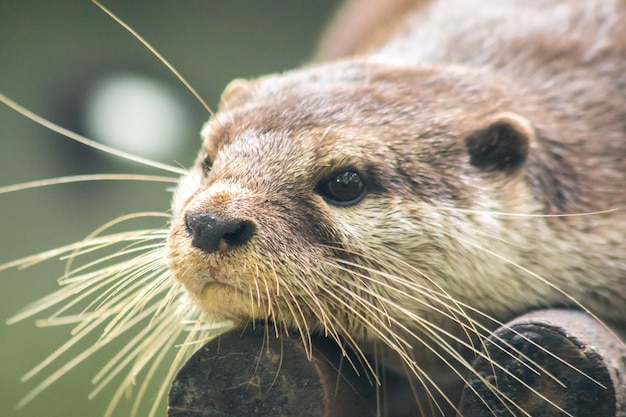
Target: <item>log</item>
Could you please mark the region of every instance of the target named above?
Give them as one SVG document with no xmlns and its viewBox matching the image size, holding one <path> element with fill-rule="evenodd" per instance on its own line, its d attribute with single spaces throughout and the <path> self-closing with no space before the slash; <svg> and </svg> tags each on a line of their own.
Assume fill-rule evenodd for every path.
<svg viewBox="0 0 626 417">
<path fill-rule="evenodd" d="M 517 318 L 496 330 L 484 345 L 490 359 L 480 358 L 474 361 L 473 368 L 476 372 L 469 380 L 469 384 L 465 387 L 460 407 L 460 415 L 480 417 L 525 415 L 520 409 L 532 416 L 552 417 L 563 416 L 626 417 L 626 347 L 618 337 L 595 319 L 580 311 L 554 309 L 534 312 Z"/>
<path fill-rule="evenodd" d="M 259 327 L 242 332 L 235 330 L 207 343 L 185 363 L 174 380 L 169 393 L 168 417 L 217 417 L 270 416 L 321 417 L 376 416 L 376 395 L 372 385 L 367 378 L 361 378 L 342 356 L 336 344 L 323 338 L 314 338 L 312 352 L 307 352 L 300 337 L 288 337 L 283 331 L 276 337 L 274 328 Z"/>
<path fill-rule="evenodd" d="M 361 366 L 355 354 L 346 357 L 335 342 L 322 337 L 312 338 L 312 349 L 308 352 L 298 334 L 289 336 L 282 330 L 257 326 L 257 329 L 235 330 L 209 342 L 195 353 L 183 366 L 173 381 L 169 394 L 168 417 L 239 417 L 243 416 L 352 417 L 384 416 L 391 417 L 421 416 L 417 410 L 405 397 L 413 395 L 409 383 L 402 377 L 389 373 L 380 373 L 384 391 Z M 542 417 L 563 416 L 626 417 L 626 348 L 619 338 L 596 320 L 582 312 L 566 310 L 542 310 L 522 316 L 494 331 L 483 346 L 485 355 L 477 358 L 458 406 L 459 415 L 477 417 L 533 415 Z"/>
</svg>

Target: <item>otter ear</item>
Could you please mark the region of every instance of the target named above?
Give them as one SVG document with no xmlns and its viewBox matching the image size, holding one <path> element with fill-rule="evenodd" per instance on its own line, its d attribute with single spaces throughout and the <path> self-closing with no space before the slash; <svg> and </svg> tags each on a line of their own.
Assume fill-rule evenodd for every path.
<svg viewBox="0 0 626 417">
<path fill-rule="evenodd" d="M 469 154 L 471 165 L 485 171 L 513 171 L 523 165 L 527 157 L 531 142 L 535 137 L 535 131 L 527 119 L 517 114 L 509 112 L 502 112 L 485 120 L 484 126 L 469 134 L 465 139 L 465 144 Z"/>
<path fill-rule="evenodd" d="M 249 94 L 252 89 L 252 84 L 250 81 L 239 78 L 231 81 L 226 87 L 221 96 L 220 109 L 225 110 L 231 109 L 237 107 L 245 101 L 249 95 Z"/>
</svg>

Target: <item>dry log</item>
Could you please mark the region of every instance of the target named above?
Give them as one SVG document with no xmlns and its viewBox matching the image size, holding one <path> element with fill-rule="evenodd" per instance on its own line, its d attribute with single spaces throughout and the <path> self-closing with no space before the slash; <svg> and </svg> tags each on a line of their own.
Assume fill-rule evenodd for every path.
<svg viewBox="0 0 626 417">
<path fill-rule="evenodd" d="M 287 336 L 282 330 L 277 338 L 273 328 L 260 327 L 226 334 L 208 343 L 192 356 L 180 370 L 171 387 L 169 400 L 168 417 L 230 417 L 253 416 L 334 417 L 364 417 L 380 415 L 391 417 L 420 416 L 416 408 L 397 407 L 400 403 L 412 404 L 399 399 L 412 395 L 408 384 L 402 377 L 383 373 L 384 391 L 362 369 L 355 355 L 345 357 L 335 342 L 321 337 L 312 339 L 310 352 L 298 335 Z M 570 416 L 583 417 L 626 417 L 626 348 L 619 338 L 596 320 L 582 312 L 567 310 L 545 310 L 524 315 L 494 331 L 484 344 L 485 354 L 474 361 L 472 374 L 458 407 L 461 416 L 480 417 L 530 415 L 534 417 Z"/>
</svg>

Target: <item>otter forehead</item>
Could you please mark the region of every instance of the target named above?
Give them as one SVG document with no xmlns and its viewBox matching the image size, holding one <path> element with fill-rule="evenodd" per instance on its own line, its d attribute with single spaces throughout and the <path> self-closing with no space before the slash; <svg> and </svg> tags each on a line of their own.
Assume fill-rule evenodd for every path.
<svg viewBox="0 0 626 417">
<path fill-rule="evenodd" d="M 501 89 L 501 83 L 490 74 L 486 78 L 483 71 L 464 68 L 404 68 L 364 62 L 338 62 L 261 78 L 239 86 L 232 92 L 226 89 L 221 107 L 221 113 L 209 126 L 221 140 L 226 142 L 240 131 L 251 127 L 263 132 L 290 130 L 293 134 L 316 128 L 366 129 L 370 132 L 385 128 L 386 136 L 393 138 L 394 134 L 425 136 L 424 131 L 462 126 L 466 120 L 483 116 L 489 112 L 499 110 L 508 92 Z"/>
<path fill-rule="evenodd" d="M 387 164 L 391 162 L 389 155 L 409 153 L 426 163 L 441 163 L 441 154 L 449 161 L 452 147 L 461 152 L 463 147 L 459 140 L 474 120 L 489 112 L 483 105 L 480 114 L 473 114 L 476 101 L 497 102 L 482 89 L 466 97 L 459 97 L 456 90 L 475 76 L 461 77 L 455 81 L 431 68 L 402 71 L 379 65 L 362 65 L 357 69 L 342 63 L 307 69 L 264 78 L 238 86 L 235 92 L 226 91 L 220 113 L 206 124 L 202 132 L 204 150 L 215 164 L 214 168 L 236 167 L 244 161 L 249 169 L 252 164 L 267 173 L 275 169 L 284 173 L 285 161 L 293 164 L 294 169 L 307 171 L 314 167 L 322 176 L 327 168 L 332 169 L 344 164 Z"/>
</svg>

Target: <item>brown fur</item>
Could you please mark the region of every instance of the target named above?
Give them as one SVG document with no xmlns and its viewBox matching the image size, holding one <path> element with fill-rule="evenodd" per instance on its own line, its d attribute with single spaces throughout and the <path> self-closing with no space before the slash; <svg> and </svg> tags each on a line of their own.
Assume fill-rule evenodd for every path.
<svg viewBox="0 0 626 417">
<path fill-rule="evenodd" d="M 182 180 L 174 200 L 174 215 L 169 243 L 169 262 L 174 274 L 209 317 L 243 322 L 269 318 L 305 332 L 324 330 L 357 346 L 376 342 L 408 363 L 415 359 L 423 369 L 436 358 L 420 344 L 446 350 L 431 337 L 441 331 L 466 339 L 466 322 L 495 325 L 476 311 L 502 322 L 534 308 L 557 306 L 586 307 L 602 318 L 624 324 L 626 305 L 626 2 L 600 0 L 573 1 L 445 0 L 392 7 L 396 32 L 383 46 L 356 47 L 346 40 L 345 53 L 368 49 L 368 54 L 232 85 L 225 93 L 219 114 L 203 128 L 204 149 L 190 175 Z M 206 254 L 191 245 L 184 216 L 204 212 L 254 223 L 255 232 L 250 241 L 236 248 Z M 353 207 L 335 207 L 315 192 L 317 183 L 343 168 L 355 168 L 364 176 L 368 195 Z M 467 139 L 484 137 L 503 126 L 513 141 L 494 154 L 487 154 L 488 141 L 471 148 Z M 360 24 L 353 27 L 365 45 L 379 45 Z M 342 55 L 340 38 L 336 49 L 321 52 L 321 57 Z M 352 24 L 351 16 L 342 15 L 335 28 Z M 210 170 L 201 168 L 205 152 L 213 163 Z M 613 210 L 617 211 L 576 216 L 559 216 Z M 461 350 L 458 340 L 449 343 Z M 407 350 L 402 339 L 414 347 Z"/>
</svg>

